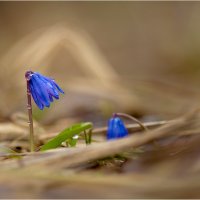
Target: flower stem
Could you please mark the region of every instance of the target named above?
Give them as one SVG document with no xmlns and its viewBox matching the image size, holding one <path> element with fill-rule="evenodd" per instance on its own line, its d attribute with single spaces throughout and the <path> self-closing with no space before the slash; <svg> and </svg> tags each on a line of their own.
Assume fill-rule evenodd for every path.
<svg viewBox="0 0 200 200">
<path fill-rule="evenodd" d="M 92 130 L 91 128 L 88 132 L 88 143 L 91 144 L 92 140 Z"/>
<path fill-rule="evenodd" d="M 84 129 L 85 142 L 87 146 L 89 143 L 88 141 L 88 137 L 86 131 Z"/>
<path fill-rule="evenodd" d="M 123 113 L 114 113 L 114 116 L 119 116 L 128 118 L 139 124 L 141 128 L 145 131 L 148 131 L 148 129 L 144 124 L 134 117 L 130 115 Z M 153 143 L 153 145 L 157 148 L 161 147 L 160 146 L 158 142 L 154 140 Z"/>
<path fill-rule="evenodd" d="M 27 85 L 27 102 L 28 118 L 29 129 L 30 137 L 29 135 L 30 139 L 29 138 L 30 142 L 30 151 L 33 152 L 34 152 L 35 148 L 34 141 L 34 134 L 33 125 L 32 110 L 31 95 L 30 90 L 29 81 L 30 80 L 26 79 Z"/>
<path fill-rule="evenodd" d="M 142 129 L 146 131 L 148 130 L 146 126 L 144 125 L 143 124 L 143 123 L 139 121 L 139 120 L 132 116 L 124 113 L 114 113 L 114 115 L 128 118 L 139 124 Z"/>
</svg>

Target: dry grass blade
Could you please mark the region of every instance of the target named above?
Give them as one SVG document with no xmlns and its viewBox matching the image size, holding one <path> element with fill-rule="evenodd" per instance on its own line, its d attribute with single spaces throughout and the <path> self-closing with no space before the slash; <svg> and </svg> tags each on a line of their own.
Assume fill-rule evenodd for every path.
<svg viewBox="0 0 200 200">
<path fill-rule="evenodd" d="M 170 123 L 162 126 L 154 130 L 147 131 L 145 134 L 139 134 L 131 135 L 128 137 L 118 140 L 108 142 L 104 142 L 96 144 L 91 145 L 86 147 L 81 147 L 73 149 L 63 149 L 52 151 L 37 155 L 37 152 L 32 158 L 32 156 L 21 159 L 21 163 L 23 163 L 23 166 L 47 166 L 50 168 L 56 168 L 54 169 L 65 167 L 69 167 L 97 159 L 112 155 L 118 153 L 122 152 L 132 147 L 136 147 L 135 148 L 148 143 L 154 140 L 166 137 L 173 135 L 180 135 L 181 130 L 195 130 L 200 129 L 199 116 L 199 111 L 197 110 L 181 118 L 174 120 Z M 15 168 L 19 166 L 17 162 L 13 161 L 9 161 L 1 164 L 1 167 Z"/>
<path fill-rule="evenodd" d="M 156 122 L 147 122 L 142 124 L 149 129 L 156 128 L 162 125 L 167 124 L 172 122 L 170 121 L 160 121 Z M 141 127 L 137 124 L 129 124 L 125 126 L 127 127 L 125 128 L 127 128 L 129 132 L 133 133 L 137 131 L 140 131 L 141 129 Z M 93 131 L 94 134 L 106 134 L 107 130 L 107 127 L 101 127 L 103 128 L 98 128 Z"/>
<path fill-rule="evenodd" d="M 35 170 L 22 168 L 14 171 L 12 170 L 0 171 L 1 180 L 0 181 L 0 185 L 6 185 L 10 183 L 9 185 L 15 187 L 14 193 L 16 196 L 16 190 L 21 192 L 20 195 L 24 194 L 28 195 L 28 198 L 37 196 L 37 198 L 42 197 L 42 195 L 47 195 L 44 197 L 50 197 L 51 191 L 59 188 L 60 197 L 64 198 L 68 197 L 87 198 L 91 197 L 96 198 L 102 197 L 106 198 L 142 198 L 170 198 L 199 197 L 199 187 L 200 189 L 199 177 L 192 176 L 188 177 L 184 177 L 183 179 L 175 178 L 171 179 L 166 177 L 155 176 L 155 174 L 150 175 L 144 174 L 130 174 L 122 176 L 120 175 L 108 175 L 105 177 L 104 175 L 91 173 L 77 174 L 73 173 L 73 171 L 67 171 L 63 172 L 55 173 L 46 169 L 46 167 L 40 167 Z M 73 194 L 73 186 L 76 186 L 76 191 L 82 191 L 81 193 L 77 192 Z M 25 190 L 27 186 L 31 189 Z M 116 192 L 112 192 L 113 190 L 117 190 Z M 31 179 L 29 178 L 31 173 Z"/>
<path fill-rule="evenodd" d="M 160 126 L 171 122 L 172 121 L 158 121 L 154 122 L 149 122 L 143 123 L 145 127 L 146 126 L 149 129 L 156 128 Z M 51 138 L 56 136 L 59 133 L 48 133 L 44 134 L 40 134 L 39 136 L 39 140 L 43 142 L 44 141 L 51 139 Z M 126 127 L 130 133 L 135 133 L 133 132 L 141 131 L 141 127 L 137 124 L 127 124 Z M 100 127 L 102 128 L 97 128 L 92 131 L 93 135 L 106 135 L 107 129 L 107 127 Z"/>
</svg>

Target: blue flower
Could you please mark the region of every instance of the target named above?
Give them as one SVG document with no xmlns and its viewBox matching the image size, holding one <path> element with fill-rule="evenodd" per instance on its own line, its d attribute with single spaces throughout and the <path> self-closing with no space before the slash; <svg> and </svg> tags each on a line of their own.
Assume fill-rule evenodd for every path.
<svg viewBox="0 0 200 200">
<path fill-rule="evenodd" d="M 109 121 L 108 123 L 107 138 L 108 140 L 122 138 L 128 135 L 128 131 L 125 126 L 122 120 L 118 116 L 114 115 Z"/>
<path fill-rule="evenodd" d="M 57 84 L 54 80 L 48 77 L 44 76 L 37 72 L 27 71 L 25 75 L 26 78 L 28 82 L 30 92 L 36 104 L 39 108 L 41 110 L 45 109 L 43 108 L 45 107 L 49 107 L 51 102 L 53 102 L 54 99 L 52 98 L 59 99 L 59 92 L 64 94 L 64 92 Z"/>
</svg>

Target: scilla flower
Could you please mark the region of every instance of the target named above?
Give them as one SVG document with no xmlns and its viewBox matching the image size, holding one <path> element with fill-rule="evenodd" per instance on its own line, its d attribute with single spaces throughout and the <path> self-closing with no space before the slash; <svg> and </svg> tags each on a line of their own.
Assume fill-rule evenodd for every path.
<svg viewBox="0 0 200 200">
<path fill-rule="evenodd" d="M 64 93 L 62 89 L 58 86 L 54 80 L 48 77 L 44 76 L 37 72 L 27 71 L 25 74 L 26 81 L 27 85 L 27 106 L 29 121 L 28 121 L 30 132 L 30 151 L 34 151 L 35 147 L 34 142 L 34 135 L 33 124 L 32 111 L 31 94 L 36 104 L 39 108 L 41 110 L 45 109 L 43 108 L 45 107 L 49 107 L 51 102 L 53 102 L 53 98 L 58 99 L 59 99 L 59 92 Z"/>
<path fill-rule="evenodd" d="M 115 113 L 111 119 L 110 119 L 108 123 L 107 138 L 108 140 L 121 138 L 126 136 L 128 135 L 128 131 L 125 126 L 121 118 L 119 118 Z"/>
<path fill-rule="evenodd" d="M 59 99 L 59 92 L 64 93 L 64 92 L 57 84 L 54 80 L 48 77 L 44 76 L 37 72 L 27 71 L 26 74 L 26 78 L 28 79 L 29 83 L 30 92 L 36 104 L 39 108 L 41 110 L 45 109 L 43 108 L 45 107 L 49 107 L 51 102 L 53 102 L 54 99 L 52 98 Z"/>
</svg>

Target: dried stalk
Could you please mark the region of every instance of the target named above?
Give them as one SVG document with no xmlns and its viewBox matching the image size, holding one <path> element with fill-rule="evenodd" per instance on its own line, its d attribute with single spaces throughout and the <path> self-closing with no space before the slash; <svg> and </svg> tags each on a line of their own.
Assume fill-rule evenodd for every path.
<svg viewBox="0 0 200 200">
<path fill-rule="evenodd" d="M 90 161 L 108 156 L 119 153 L 134 147 L 135 148 L 143 145 L 155 140 L 162 138 L 180 134 L 180 131 L 190 129 L 190 130 L 200 128 L 198 116 L 198 112 L 196 111 L 182 118 L 171 121 L 171 123 L 164 125 L 154 130 L 147 131 L 145 134 L 135 134 L 125 138 L 113 141 L 105 142 L 100 143 L 91 145 L 86 147 L 78 147 L 74 149 L 65 149 L 63 148 L 59 150 L 46 152 L 46 153 L 37 156 L 36 152 L 34 157 L 26 157 L 22 159 L 23 165 L 26 166 L 47 166 L 50 168 L 56 168 L 69 167 Z M 9 162 L 5 162 L 1 165 L 3 168 L 3 165 L 9 168 L 14 168 L 18 167 L 18 163 L 11 161 L 7 161 Z"/>
<path fill-rule="evenodd" d="M 28 74 L 28 71 L 26 75 L 25 75 L 27 87 L 27 102 L 28 118 L 29 131 L 30 151 L 33 152 L 34 152 L 35 148 L 34 139 L 34 133 L 33 124 L 32 109 L 31 94 L 30 89 L 29 78 L 27 74 Z"/>
<path fill-rule="evenodd" d="M 158 121 L 154 122 L 147 122 L 142 124 L 149 129 L 152 129 L 160 126 L 166 124 L 170 123 L 172 121 Z M 137 132 L 137 131 L 141 131 L 142 129 L 140 125 L 136 124 L 127 124 L 126 127 L 128 130 L 130 134 Z M 40 134 L 39 136 L 39 140 L 41 141 L 45 141 L 51 139 L 51 138 L 56 136 L 59 133 L 49 133 L 45 134 Z M 107 127 L 102 127 L 100 128 L 95 128 L 92 132 L 93 135 L 106 135 L 107 129 Z"/>
</svg>

